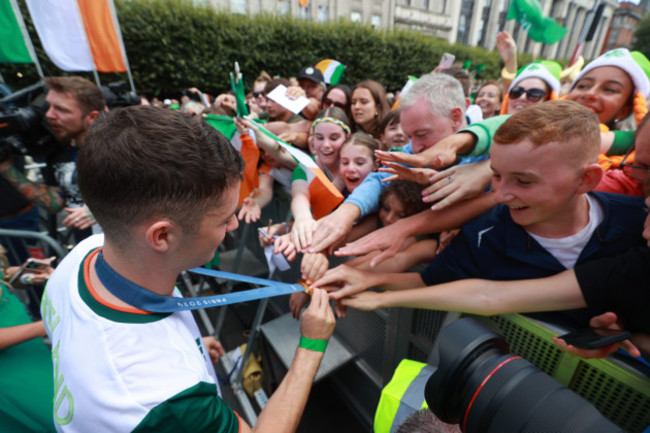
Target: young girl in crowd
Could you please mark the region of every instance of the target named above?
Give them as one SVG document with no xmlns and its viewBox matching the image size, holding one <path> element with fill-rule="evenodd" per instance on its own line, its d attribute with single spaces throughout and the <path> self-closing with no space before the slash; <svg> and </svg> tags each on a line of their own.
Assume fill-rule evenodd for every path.
<svg viewBox="0 0 650 433">
<path fill-rule="evenodd" d="M 313 159 L 338 190 L 343 191 L 344 183 L 339 171 L 339 155 L 341 146 L 351 133 L 345 113 L 337 107 L 329 107 L 318 114 L 311 127 L 311 133 L 309 141 Z M 311 211 L 310 195 L 307 174 L 299 165 L 294 171 L 292 177 L 291 196 L 292 194 L 291 209 L 294 218 L 294 222 L 291 232 L 293 242 L 299 250 L 310 243 L 315 221 Z"/>
<path fill-rule="evenodd" d="M 374 152 L 377 148 L 377 142 L 370 135 L 363 133 L 355 133 L 348 138 L 343 144 L 340 150 L 340 159 L 339 170 L 345 186 L 342 194 L 346 196 L 362 183 L 366 176 L 377 169 L 376 161 Z"/>
<path fill-rule="evenodd" d="M 389 184 L 382 192 L 379 198 L 380 208 L 375 218 L 366 218 L 371 221 L 370 228 L 365 220 L 359 224 L 367 232 L 361 233 L 353 229 L 351 237 L 358 238 L 372 231 L 392 224 L 400 219 L 408 217 L 424 210 L 428 207 L 421 199 L 422 185 L 410 181 L 398 180 Z M 403 248 L 390 260 L 382 262 L 376 268 L 380 272 L 401 272 L 423 263 L 428 263 L 434 259 L 438 246 L 438 240 L 431 238 L 419 240 L 412 236 L 404 244 Z M 346 265 L 366 270 L 370 269 L 370 261 L 379 251 L 351 259 Z M 355 239 L 346 239 L 347 243 Z"/>
<path fill-rule="evenodd" d="M 376 170 L 376 166 L 374 152 L 377 148 L 377 143 L 369 134 L 358 132 L 349 137 L 342 145 L 340 149 L 340 166 L 339 171 L 344 183 L 343 193 L 345 196 L 353 191 L 365 178 L 371 172 Z M 325 253 L 307 253 L 303 255 L 301 265 L 302 277 L 309 282 L 320 278 L 329 267 L 329 261 Z M 283 252 L 289 261 L 296 257 L 296 245 L 286 236 L 282 236 L 275 242 L 275 252 Z M 304 293 L 296 293 L 291 295 L 289 304 L 293 317 L 297 319 L 302 308 L 308 300 L 308 295 Z"/>
<path fill-rule="evenodd" d="M 359 83 L 353 89 L 351 101 L 351 109 L 355 131 L 363 131 L 373 136 L 374 138 L 379 139 L 382 132 L 380 129 L 380 121 L 389 110 L 384 87 L 378 82 L 371 80 L 367 80 Z"/>
<path fill-rule="evenodd" d="M 503 92 L 501 87 L 497 81 L 487 81 L 478 89 L 475 102 L 481 109 L 484 120 L 485 119 L 498 115 L 500 111 L 503 97 Z"/>
<path fill-rule="evenodd" d="M 409 140 L 407 136 L 403 131 L 401 127 L 400 116 L 400 109 L 396 109 L 388 112 L 382 119 L 380 125 L 380 129 L 382 132 L 380 136 L 381 145 L 379 150 L 390 150 L 392 149 L 397 150 L 407 144 Z"/>
</svg>

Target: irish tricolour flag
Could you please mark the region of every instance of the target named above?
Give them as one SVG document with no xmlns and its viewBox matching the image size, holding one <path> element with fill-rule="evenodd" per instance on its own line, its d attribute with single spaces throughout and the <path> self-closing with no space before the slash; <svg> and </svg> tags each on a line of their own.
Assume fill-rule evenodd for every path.
<svg viewBox="0 0 650 433">
<path fill-rule="evenodd" d="M 330 85 L 335 85 L 339 83 L 344 72 L 346 67 L 338 61 L 331 59 L 327 59 L 321 61 L 314 66 L 323 73 L 323 75 L 326 83 Z"/>
<path fill-rule="evenodd" d="M 307 175 L 309 185 L 310 201 L 314 218 L 317 219 L 324 217 L 332 211 L 342 202 L 344 198 L 342 194 L 331 182 L 320 167 L 315 162 L 312 158 L 301 150 L 280 139 L 261 125 L 258 125 L 259 131 L 273 139 L 293 157 L 300 165 Z"/>
</svg>

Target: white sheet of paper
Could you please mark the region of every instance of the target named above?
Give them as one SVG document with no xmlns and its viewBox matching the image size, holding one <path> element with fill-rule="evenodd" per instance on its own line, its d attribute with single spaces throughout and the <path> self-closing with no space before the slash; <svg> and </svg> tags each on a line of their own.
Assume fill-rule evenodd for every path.
<svg viewBox="0 0 650 433">
<path fill-rule="evenodd" d="M 286 95 L 287 87 L 283 85 L 278 85 L 274 90 L 268 93 L 267 97 L 295 114 L 300 113 L 310 102 L 308 98 L 302 96 L 296 99 L 291 99 Z"/>
<path fill-rule="evenodd" d="M 267 262 L 269 269 L 269 275 L 273 275 L 276 270 L 284 271 L 288 270 L 291 266 L 287 261 L 283 254 L 273 254 L 274 245 L 270 245 L 264 248 L 264 252 Z"/>
</svg>

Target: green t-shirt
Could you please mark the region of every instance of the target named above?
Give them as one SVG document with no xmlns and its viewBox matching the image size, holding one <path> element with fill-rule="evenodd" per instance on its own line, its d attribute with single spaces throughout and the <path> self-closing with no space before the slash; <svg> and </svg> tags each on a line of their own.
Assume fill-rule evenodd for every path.
<svg viewBox="0 0 650 433">
<path fill-rule="evenodd" d="M 39 337 L 31 340 L 0 350 L 0 430 L 4 433 L 19 433 L 31 431 L 46 432 L 55 432 L 53 420 L 53 396 L 54 392 L 52 363 L 50 350 Z M 0 296 L 0 328 L 30 323 L 31 321 L 22 302 L 3 285 L 0 285 L 2 292 Z"/>
</svg>

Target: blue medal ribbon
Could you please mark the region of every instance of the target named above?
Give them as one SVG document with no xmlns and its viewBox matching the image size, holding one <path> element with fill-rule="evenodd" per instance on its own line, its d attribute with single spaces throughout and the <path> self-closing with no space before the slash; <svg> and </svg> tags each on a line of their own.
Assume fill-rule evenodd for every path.
<svg viewBox="0 0 650 433">
<path fill-rule="evenodd" d="M 246 276 L 227 272 L 198 268 L 191 269 L 190 272 L 208 276 L 261 285 L 265 287 L 238 292 L 202 297 L 186 298 L 158 295 L 131 281 L 118 274 L 105 260 L 100 249 L 95 264 L 95 269 L 99 279 L 109 292 L 127 304 L 142 310 L 155 313 L 170 313 L 178 311 L 206 308 L 226 305 L 295 293 L 305 291 L 300 284 L 290 284 L 259 278 Z"/>
</svg>

